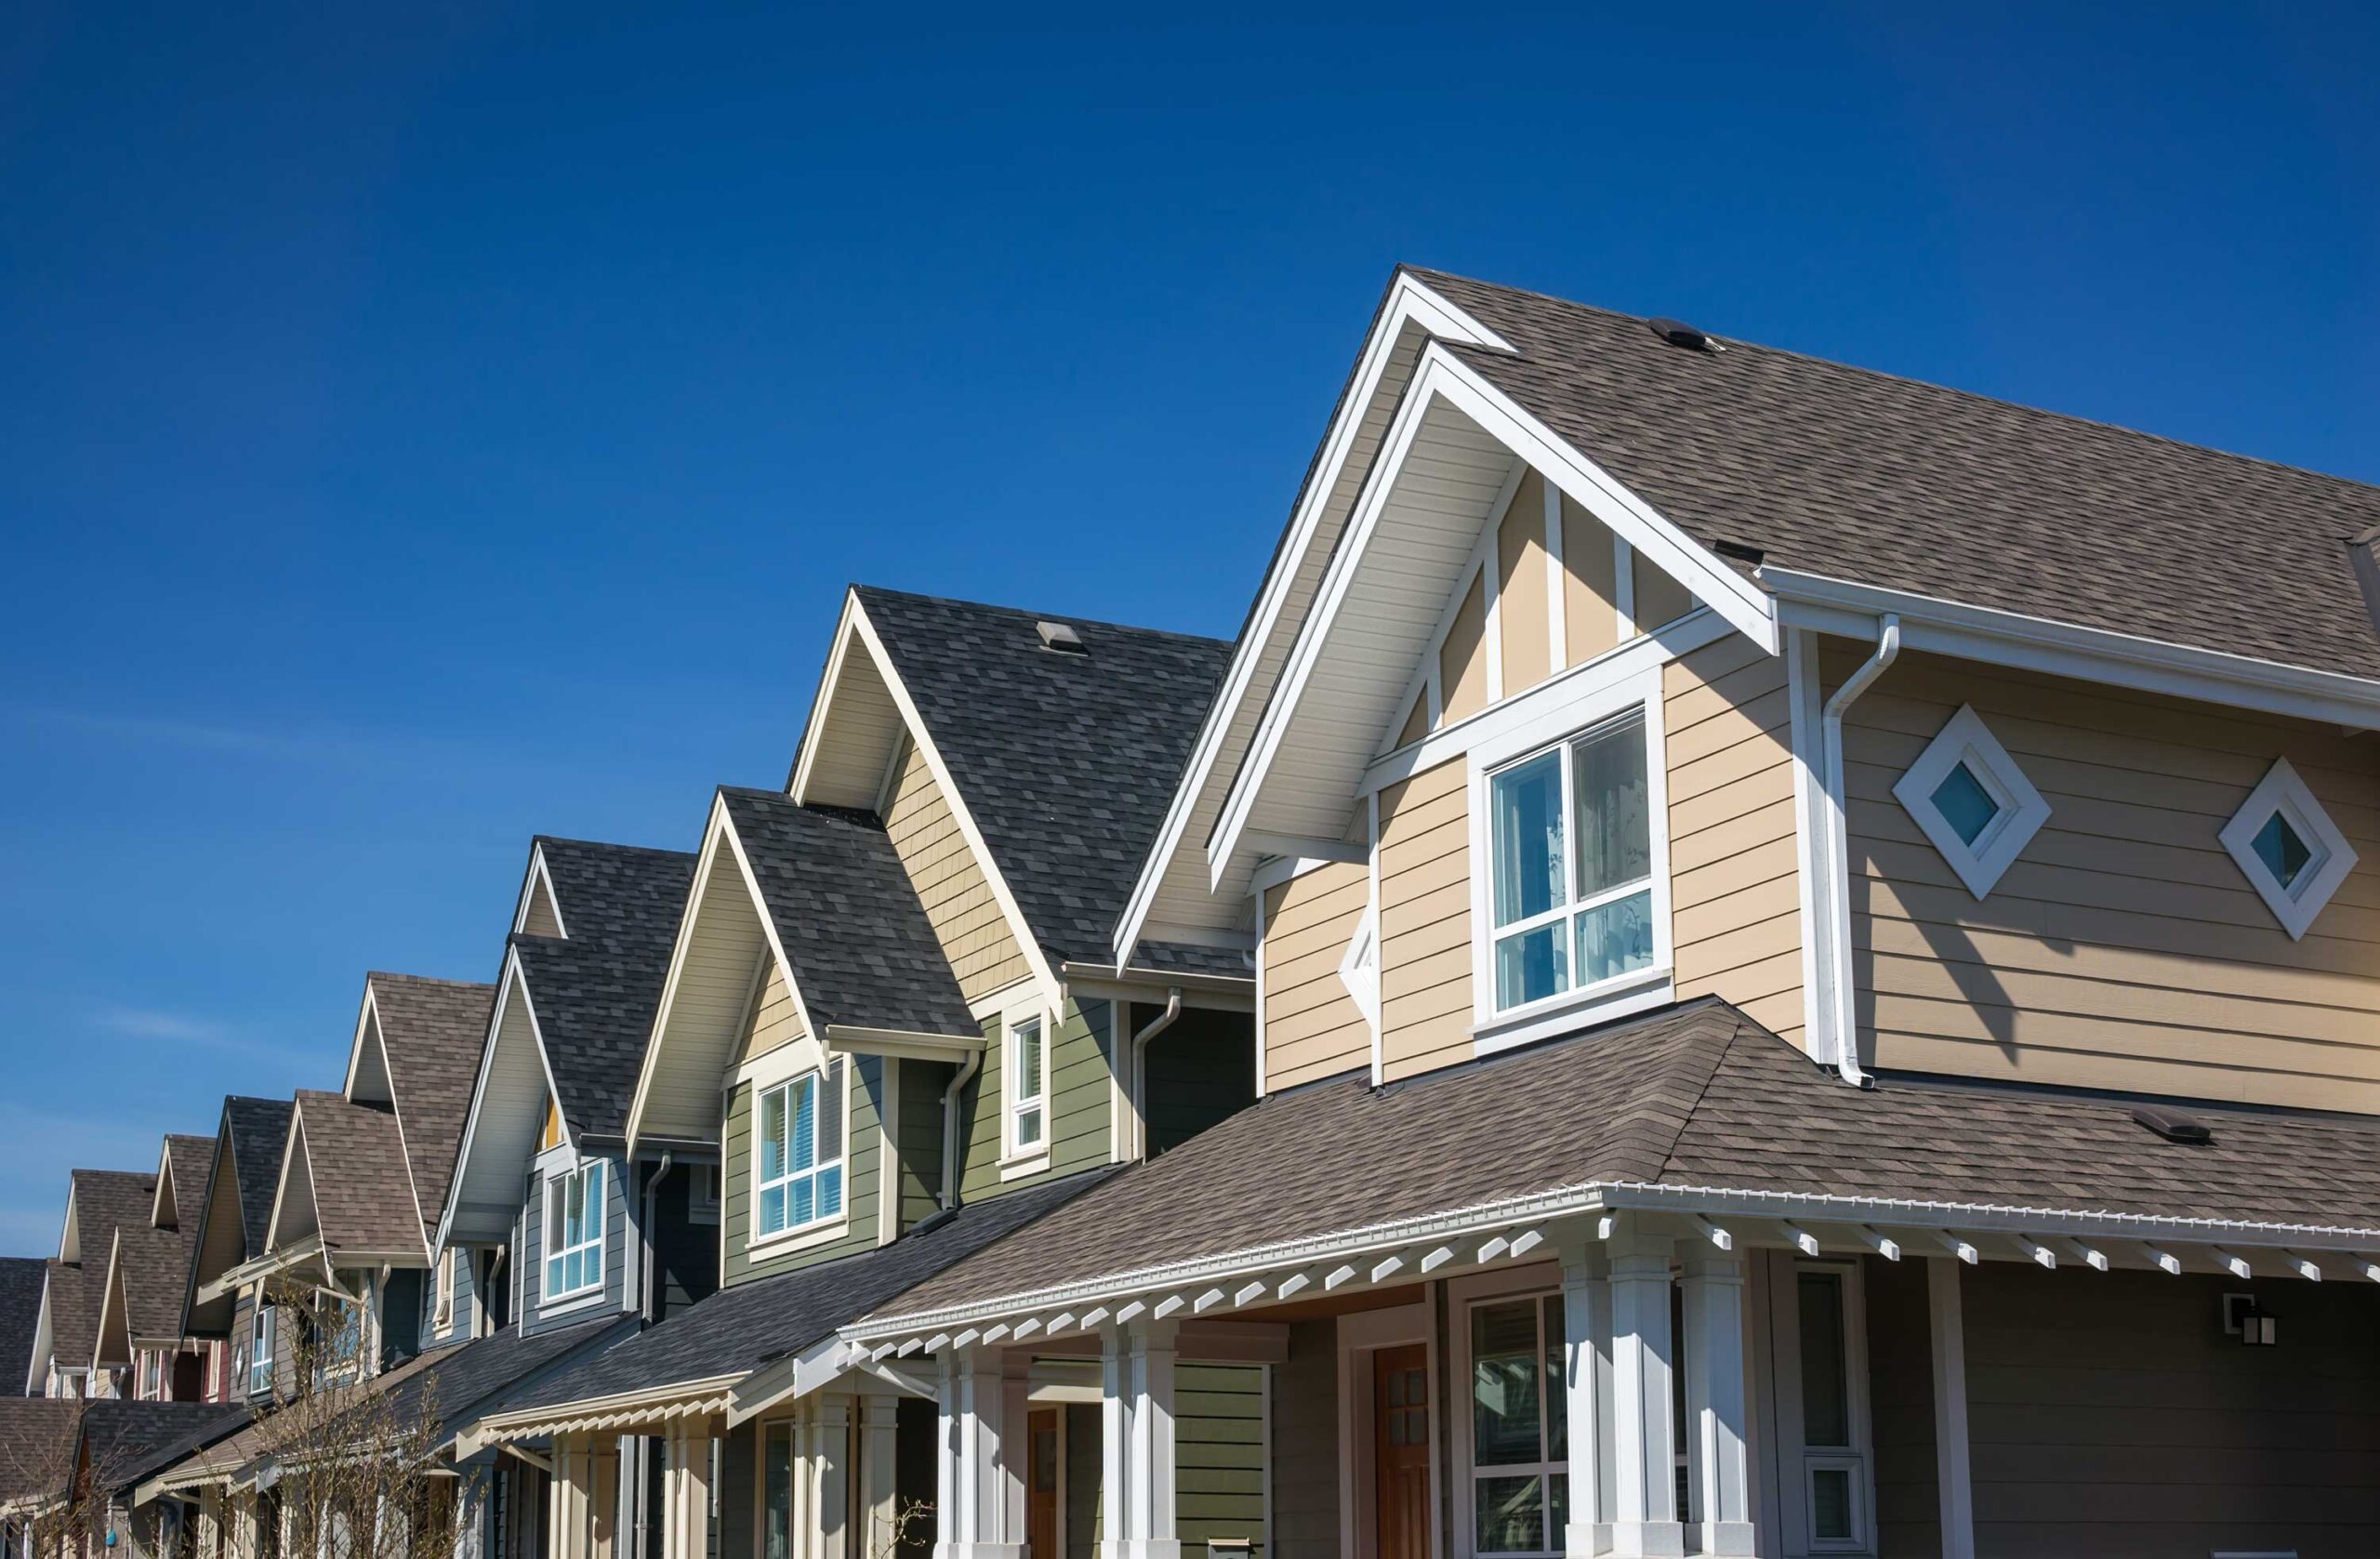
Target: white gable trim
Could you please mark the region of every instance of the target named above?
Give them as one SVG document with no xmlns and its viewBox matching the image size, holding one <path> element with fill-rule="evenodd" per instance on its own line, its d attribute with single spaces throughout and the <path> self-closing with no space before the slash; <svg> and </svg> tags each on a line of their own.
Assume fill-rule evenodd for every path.
<svg viewBox="0 0 2380 1559">
<path fill-rule="evenodd" d="M 290 1187 L 292 1167 L 302 1162 L 310 1198 L 313 1196 L 313 1179 L 310 1155 L 306 1151 L 307 1135 L 305 1130 L 302 1101 L 293 1100 L 293 1109 L 288 1137 L 284 1139 L 284 1147 L 273 1201 L 269 1212 L 265 1251 L 269 1254 L 282 1244 L 281 1220 L 284 1214 Z M 315 1238 L 320 1237 L 318 1208 L 315 1214 Z"/>
<path fill-rule="evenodd" d="M 1120 918 L 1114 947 L 1119 971 L 1129 964 L 1130 950 L 1143 934 L 1168 870 L 1180 851 L 1198 800 L 1216 779 L 1226 734 L 1252 692 L 1268 647 L 1290 611 L 1298 571 L 1316 543 L 1317 527 L 1353 452 L 1355 442 L 1406 327 L 1417 326 L 1434 337 L 1511 352 L 1510 344 L 1402 270 L 1394 278 L 1291 515 L 1287 535 L 1265 578 L 1153 845 Z"/>
<path fill-rule="evenodd" d="M 1209 851 L 1210 886 L 1219 888 L 1241 845 L 1257 799 L 1279 752 L 1381 520 L 1395 495 L 1401 470 L 1433 403 L 1443 401 L 1529 465 L 1630 546 L 1678 579 L 1695 597 L 1771 654 L 1781 645 L 1773 601 L 1763 590 L 1724 564 L 1598 467 L 1544 428 L 1436 341 L 1423 349 L 1420 366 L 1290 654 L 1278 687 L 1226 800 Z M 1492 653 L 1501 636 L 1491 609 L 1486 638 Z M 1484 519 L 1491 535 L 1501 513 Z M 1467 589 L 1467 574 L 1456 582 Z"/>
<path fill-rule="evenodd" d="M 467 1119 L 443 1207 L 439 1217 L 432 1254 L 448 1246 L 474 1151 L 489 1082 L 509 1009 L 517 989 L 549 1096 L 553 1099 L 559 1113 L 559 1097 L 535 1011 L 516 954 L 508 947 L 477 1075 L 474 1080 Z M 571 1125 L 565 1112 L 562 1116 L 565 1143 L 571 1142 Z"/>
<path fill-rule="evenodd" d="M 518 934 L 525 930 L 532 907 L 540 895 L 562 937 L 566 940 L 568 933 L 558 894 L 554 892 L 541 842 L 533 846 L 532 857 L 522 892 L 517 903 L 511 931 Z"/>
</svg>

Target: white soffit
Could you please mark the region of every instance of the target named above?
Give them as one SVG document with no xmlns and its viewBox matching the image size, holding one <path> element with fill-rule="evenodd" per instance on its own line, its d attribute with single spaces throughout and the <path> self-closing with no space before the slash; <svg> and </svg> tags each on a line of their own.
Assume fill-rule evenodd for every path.
<svg viewBox="0 0 2380 1559">
<path fill-rule="evenodd" d="M 519 1209 L 522 1177 L 533 1158 L 542 1122 L 540 1108 L 551 1087 L 527 988 L 517 960 L 508 954 L 455 1173 L 442 1218 L 441 1237 L 503 1238 Z"/>
<path fill-rule="evenodd" d="M 1427 343 L 1433 337 L 1509 352 L 1508 342 L 1401 271 L 1392 282 L 1292 511 L 1287 533 L 1269 569 L 1119 926 L 1114 950 L 1120 969 L 1142 935 L 1162 936 L 1171 928 L 1238 931 L 1244 907 L 1237 894 L 1214 894 L 1198 852 L 1213 833 L 1228 787 L 1237 773 L 1357 497 Z"/>
<path fill-rule="evenodd" d="M 855 592 L 848 592 L 828 659 L 796 760 L 790 794 L 799 803 L 834 805 L 873 810 L 878 806 L 888 765 L 907 732 L 907 724 L 866 636 L 859 630 L 864 613 Z"/>
</svg>

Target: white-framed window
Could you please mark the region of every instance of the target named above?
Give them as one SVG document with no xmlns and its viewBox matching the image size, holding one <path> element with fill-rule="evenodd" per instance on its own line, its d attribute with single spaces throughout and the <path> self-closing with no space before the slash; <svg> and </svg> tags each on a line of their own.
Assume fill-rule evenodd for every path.
<svg viewBox="0 0 2380 1559">
<path fill-rule="evenodd" d="M 1048 1150 L 1049 1121 L 1047 1019 L 1038 1011 L 1009 1016 L 1004 1023 L 1002 1061 L 1005 1130 L 1004 1155 L 1012 1158 L 1041 1155 Z"/>
<path fill-rule="evenodd" d="M 252 1322 L 252 1334 L 246 1368 L 246 1389 L 252 1395 L 268 1391 L 272 1385 L 279 1323 L 277 1307 L 259 1301 Z"/>
<path fill-rule="evenodd" d="M 844 1213 L 847 1062 L 836 1056 L 824 1068 L 761 1090 L 755 1102 L 752 1239 L 763 1239 L 839 1220 Z"/>
<path fill-rule="evenodd" d="M 154 1349 L 141 1351 L 139 1394 L 143 1400 L 160 1400 L 164 1397 L 162 1366 L 163 1354 Z"/>
<path fill-rule="evenodd" d="M 443 1332 L 451 1328 L 454 1320 L 456 1282 L 456 1266 L 462 1253 L 457 1248 L 448 1247 L 440 1252 L 434 1270 L 434 1296 L 432 1318 L 433 1330 Z"/>
<path fill-rule="evenodd" d="M 602 1160 L 591 1160 L 567 1170 L 549 1174 L 545 1184 L 544 1301 L 599 1289 L 603 1280 L 603 1248 L 605 1205 L 604 1167 Z"/>
<path fill-rule="evenodd" d="M 720 1222 L 721 1206 L 720 1171 L 718 1166 L 699 1162 L 687 1165 L 689 1221 L 696 1223 L 714 1224 Z"/>
<path fill-rule="evenodd" d="M 326 1377 L 345 1378 L 360 1373 L 364 1351 L 365 1303 L 360 1297 L 331 1299 L 327 1298 L 322 1320 L 326 1329 L 321 1339 L 320 1373 Z"/>
<path fill-rule="evenodd" d="M 1972 707 L 1962 706 L 1894 786 L 1895 797 L 1976 898 L 1984 899 L 2051 814 L 2049 805 Z"/>
<path fill-rule="evenodd" d="M 2219 834 L 2220 840 L 2293 940 L 2302 938 L 2355 865 L 2358 855 L 2286 758 L 2278 759 Z"/>
<path fill-rule="evenodd" d="M 1856 1262 L 1778 1259 L 1773 1262 L 1770 1292 L 1777 1366 L 1777 1409 L 1786 1521 L 1800 1533 L 1800 1549 L 1813 1554 L 1856 1554 L 1872 1552 L 1873 1533 L 1863 1289 Z"/>
<path fill-rule="evenodd" d="M 1465 1308 L 1464 1354 L 1468 1381 L 1468 1422 L 1456 1428 L 1464 1440 L 1466 1476 L 1461 1493 L 1470 1552 L 1481 1556 L 1562 1554 L 1568 1518 L 1567 1417 L 1564 1380 L 1565 1315 L 1559 1291 L 1501 1294 L 1470 1301 Z"/>
<path fill-rule="evenodd" d="M 1591 997 L 1654 971 L 1666 957 L 1666 919 L 1657 877 L 1659 819 L 1646 713 L 1641 706 L 1620 711 L 1489 770 L 1486 777 L 1488 945 L 1485 973 L 1492 1012 L 1506 1015 Z"/>
</svg>

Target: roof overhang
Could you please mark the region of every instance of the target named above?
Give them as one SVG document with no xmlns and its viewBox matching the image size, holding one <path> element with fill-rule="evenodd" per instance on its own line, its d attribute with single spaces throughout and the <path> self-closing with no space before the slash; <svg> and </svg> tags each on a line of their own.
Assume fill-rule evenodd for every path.
<svg viewBox="0 0 2380 1559">
<path fill-rule="evenodd" d="M 490 1415 L 477 1421 L 455 1442 L 457 1456 L 468 1456 L 485 1447 L 562 1434 L 603 1433 L 645 1433 L 671 1424 L 721 1419 L 729 1409 L 733 1388 L 746 1377 L 739 1373 L 671 1383 L 638 1391 Z"/>
<path fill-rule="evenodd" d="M 2357 730 L 2380 729 L 2380 681 L 2182 645 L 1764 564 L 1754 577 L 1779 600 L 1783 626 L 1864 640 L 1875 640 L 1882 615 L 1899 617 L 1903 647 L 2221 705 L 2313 720 Z"/>
<path fill-rule="evenodd" d="M 958 1064 L 983 1053 L 989 1043 L 981 1034 L 964 1037 L 929 1033 L 917 1033 L 829 1024 L 822 1033 L 822 1046 L 828 1052 Z"/>
<path fill-rule="evenodd" d="M 435 1243 L 501 1243 L 509 1238 L 512 1221 L 519 1211 L 519 1184 L 535 1155 L 540 1121 L 535 1118 L 537 1102 L 558 1096 L 528 985 L 516 951 L 509 944 L 444 1208 L 440 1210 Z M 543 1091 L 525 1110 L 507 1111 L 516 1096 L 533 1088 Z M 476 1188 L 486 1188 L 489 1194 L 472 1200 Z M 566 1114 L 562 1123 L 567 1141 L 571 1129 Z"/>
</svg>

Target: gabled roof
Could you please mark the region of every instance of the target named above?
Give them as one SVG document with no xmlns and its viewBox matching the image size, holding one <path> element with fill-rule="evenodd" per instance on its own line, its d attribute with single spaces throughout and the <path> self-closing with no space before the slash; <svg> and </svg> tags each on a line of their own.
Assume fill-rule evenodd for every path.
<svg viewBox="0 0 2380 1559">
<path fill-rule="evenodd" d="M 214 1137 L 169 1133 L 165 1139 L 156 1199 L 156 1212 L 171 1216 L 156 1220 L 170 1225 L 195 1224 L 200 1217 L 216 1145 Z"/>
<path fill-rule="evenodd" d="M 316 1233 L 331 1251 L 384 1256 L 427 1256 L 423 1227 L 414 1203 L 399 1124 L 391 1109 L 355 1103 L 338 1093 L 303 1090 L 297 1092 L 282 1188 L 274 1203 L 273 1239 L 284 1247 Z"/>
<path fill-rule="evenodd" d="M 224 1103 L 223 1128 L 237 1173 L 236 1192 L 248 1260 L 265 1252 L 272 1203 L 279 1183 L 294 1106 L 292 1101 L 228 1095 Z"/>
<path fill-rule="evenodd" d="M 0 1258 L 0 1399 L 22 1392 L 30 1373 L 46 1266 L 41 1258 Z"/>
<path fill-rule="evenodd" d="M 47 1322 L 49 1354 L 62 1369 L 87 1369 L 96 1338 L 97 1315 L 86 1294 L 85 1271 L 80 1265 L 51 1258 L 45 1262 L 45 1306 Z M 91 1273 L 87 1287 L 97 1293 L 104 1277 L 104 1269 Z"/>
<path fill-rule="evenodd" d="M 414 1193 L 426 1222 L 434 1225 L 453 1171 L 480 1050 L 494 1005 L 496 986 L 377 971 L 366 975 L 370 1016 L 376 1020 L 390 1092 L 402 1130 Z"/>
<path fill-rule="evenodd" d="M 2309 1229 L 2380 1229 L 2380 1124 L 2307 1113 L 2190 1108 L 2215 1129 L 2211 1145 L 2184 1147 L 2135 1122 L 2132 1100 L 1887 1075 L 1874 1090 L 1850 1089 L 1733 1007 L 1709 997 L 1546 1044 L 1376 1090 L 1358 1076 L 1272 1095 L 1157 1159 L 1130 1167 L 1105 1184 L 885 1306 L 866 1326 L 1169 1264 L 1289 1248 L 1327 1249 L 1331 1239 L 1407 1222 L 1503 1206 L 1539 1206 L 1596 1187 L 1650 1188 L 1755 1200 L 1784 1196 L 1842 1198 L 1846 1208 L 1879 1202 L 1985 1209 Z"/>
<path fill-rule="evenodd" d="M 178 1340 L 182 1334 L 182 1301 L 190 1260 L 191 1238 L 178 1229 L 159 1228 L 146 1222 L 120 1224 L 101 1279 L 102 1288 L 92 1356 L 86 1361 L 96 1366 L 131 1364 L 131 1349 L 142 1341 Z"/>
<path fill-rule="evenodd" d="M 0 1505 L 52 1495 L 64 1488 L 70 1476 L 79 1424 L 86 1403 L 78 1398 L 0 1397 Z"/>
<path fill-rule="evenodd" d="M 693 866 L 693 856 L 685 852 L 540 836 L 534 841 L 536 852 L 544 860 L 567 937 L 572 941 L 610 940 L 631 945 L 659 943 L 665 948 L 677 928 Z"/>
<path fill-rule="evenodd" d="M 2363 678 L 2380 677 L 2380 636 L 2352 565 L 2347 541 L 2380 525 L 2379 488 L 1728 338 L 1722 353 L 1680 350 L 1634 317 L 1423 269 L 1408 272 L 1502 337 L 1514 351 L 1454 344 L 1458 357 L 1708 548 L 1723 540 L 1762 548 L 1768 564 L 2140 637 Z"/>
<path fill-rule="evenodd" d="M 55 1267 L 50 1281 L 52 1354 L 65 1368 L 82 1368 L 89 1367 L 107 1289 L 106 1278 L 118 1228 L 150 1229 L 157 1182 L 154 1173 L 76 1169 L 71 1172 L 70 1210 L 77 1262 Z M 73 1304 L 65 1303 L 65 1288 L 73 1289 Z M 71 1272 L 73 1276 L 62 1281 L 60 1275 Z"/>
<path fill-rule="evenodd" d="M 832 1024 L 973 1038 L 980 1032 L 917 893 L 881 824 L 872 813 L 800 805 L 775 792 L 721 787 L 721 800 L 811 1022 L 821 1032 Z"/>
</svg>

